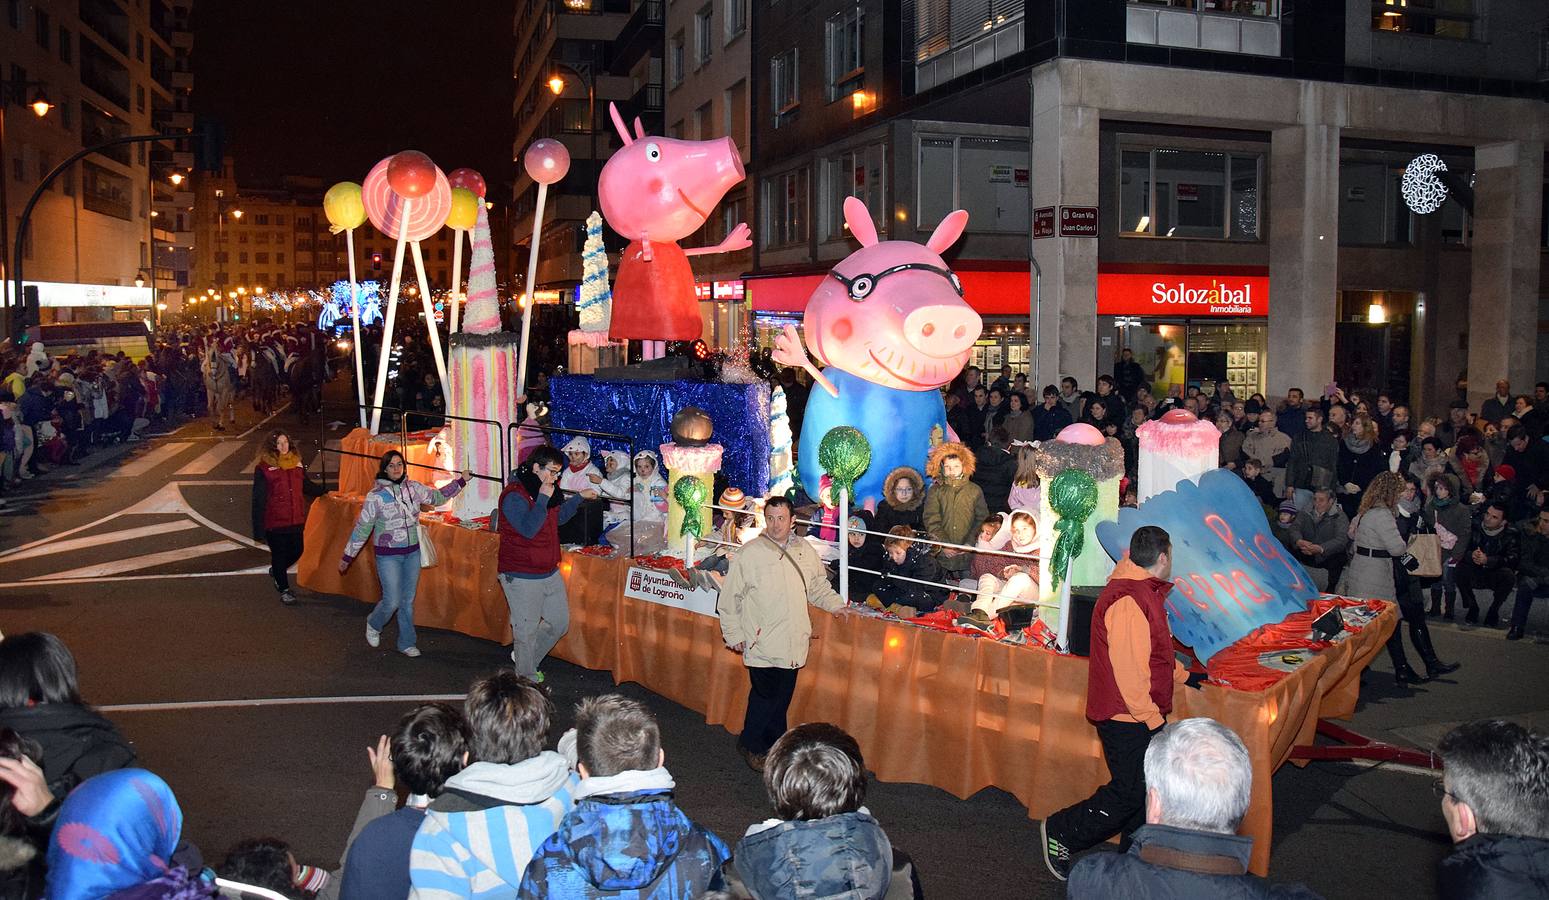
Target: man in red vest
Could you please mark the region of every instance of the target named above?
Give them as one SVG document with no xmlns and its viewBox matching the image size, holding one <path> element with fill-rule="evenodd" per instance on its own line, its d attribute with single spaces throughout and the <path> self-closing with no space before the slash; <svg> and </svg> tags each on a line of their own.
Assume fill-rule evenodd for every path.
<svg viewBox="0 0 1549 900">
<path fill-rule="evenodd" d="M 1111 779 L 1088 799 L 1053 814 L 1041 823 L 1044 861 L 1058 880 L 1066 881 L 1074 855 L 1119 834 L 1126 837 L 1144 822 L 1146 791 L 1143 768 L 1145 752 L 1152 737 L 1162 729 L 1172 708 L 1174 684 L 1190 681 L 1189 673 L 1176 659 L 1163 601 L 1171 588 L 1171 547 L 1169 534 L 1157 526 L 1143 526 L 1133 533 L 1127 554 L 1118 563 L 1094 607 L 1091 628 L 1090 663 L 1086 716 L 1096 727 Z"/>
</svg>

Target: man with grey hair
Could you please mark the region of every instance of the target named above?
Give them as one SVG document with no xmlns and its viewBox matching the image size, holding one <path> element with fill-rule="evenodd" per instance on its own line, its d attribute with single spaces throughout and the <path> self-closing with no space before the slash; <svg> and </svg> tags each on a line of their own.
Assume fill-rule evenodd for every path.
<svg viewBox="0 0 1549 900">
<path fill-rule="evenodd" d="M 1191 718 L 1168 724 L 1150 741 L 1143 758 L 1146 789 L 1145 824 L 1135 831 L 1127 853 L 1091 853 L 1077 862 L 1070 872 L 1068 898 L 1144 897 L 1157 898 L 1245 897 L 1258 898 L 1314 898 L 1319 896 L 1301 885 L 1278 886 L 1247 872 L 1253 839 L 1235 834 L 1252 798 L 1252 769 L 1248 751 L 1240 738 L 1225 726 L 1209 718 Z"/>
<path fill-rule="evenodd" d="M 1438 865 L 1438 882 L 1441 898 L 1549 897 L 1549 736 L 1504 720 L 1485 720 L 1462 724 L 1444 736 L 1436 748 L 1445 765 L 1444 777 L 1436 783 L 1454 851 Z"/>
</svg>

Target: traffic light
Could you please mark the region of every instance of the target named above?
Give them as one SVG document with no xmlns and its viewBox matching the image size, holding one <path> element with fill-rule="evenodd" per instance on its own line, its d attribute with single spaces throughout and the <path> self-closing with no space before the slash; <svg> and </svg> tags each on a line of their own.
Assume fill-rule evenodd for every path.
<svg viewBox="0 0 1549 900">
<path fill-rule="evenodd" d="M 381 252 L 373 252 L 371 255 L 372 267 L 373 271 L 380 272 L 383 258 Z"/>
</svg>

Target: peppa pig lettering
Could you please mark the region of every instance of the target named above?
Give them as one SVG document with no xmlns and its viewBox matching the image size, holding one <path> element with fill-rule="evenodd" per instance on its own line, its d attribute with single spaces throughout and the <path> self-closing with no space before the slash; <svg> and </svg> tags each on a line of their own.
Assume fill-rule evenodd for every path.
<svg viewBox="0 0 1549 900">
<path fill-rule="evenodd" d="M 609 110 L 624 146 L 606 161 L 598 178 L 598 197 L 607 224 L 630 241 L 622 255 L 612 289 L 614 304 L 608 335 L 613 339 L 694 340 L 701 336 L 702 326 L 689 256 L 742 250 L 752 245 L 748 225 L 738 223 L 719 245 L 684 250 L 676 243 L 700 229 L 727 191 L 746 177 L 737 146 L 730 138 L 692 141 L 646 135 L 638 117 L 633 136 L 612 103 Z"/>
<path fill-rule="evenodd" d="M 945 410 L 939 388 L 961 372 L 983 327 L 978 314 L 963 300 L 961 283 L 940 255 L 959 238 L 967 222 L 967 213 L 959 209 L 945 218 L 924 245 L 907 241 L 881 241 L 866 205 L 853 196 L 844 202 L 845 221 L 861 247 L 836 265 L 807 301 L 803 330 L 812 358 L 827 368 L 817 369 L 792 325 L 776 339 L 773 358 L 782 364 L 806 367 L 822 389 L 811 391 L 805 411 L 798 458 L 801 481 L 810 496 L 819 496 L 818 443 L 836 425 L 851 425 L 866 435 L 872 450 L 871 465 L 856 483 L 853 503 L 868 504 L 880 499 L 883 481 L 892 469 L 907 465 L 923 471 L 933 425 L 946 429 Z"/>
</svg>

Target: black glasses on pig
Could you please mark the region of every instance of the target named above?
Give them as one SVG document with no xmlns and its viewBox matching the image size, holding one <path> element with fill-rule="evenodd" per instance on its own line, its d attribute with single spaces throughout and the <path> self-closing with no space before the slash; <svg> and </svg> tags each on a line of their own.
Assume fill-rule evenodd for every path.
<svg viewBox="0 0 1549 900">
<path fill-rule="evenodd" d="M 895 273 L 910 270 L 926 271 L 942 276 L 948 280 L 957 294 L 961 297 L 964 293 L 962 285 L 957 275 L 948 269 L 925 263 L 905 263 L 888 268 L 876 274 L 862 274 L 854 276 L 846 276 L 833 269 L 829 274 L 846 287 L 851 301 L 862 302 L 872 293 L 882 278 Z"/>
</svg>

